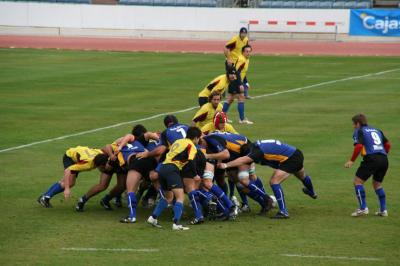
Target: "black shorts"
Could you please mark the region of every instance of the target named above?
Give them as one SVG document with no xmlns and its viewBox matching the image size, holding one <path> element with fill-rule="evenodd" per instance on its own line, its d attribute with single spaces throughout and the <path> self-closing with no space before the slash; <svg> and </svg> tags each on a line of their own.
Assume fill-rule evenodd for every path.
<svg viewBox="0 0 400 266">
<path fill-rule="evenodd" d="M 116 161 L 110 161 L 109 164 L 111 165 L 112 169 L 109 171 L 107 171 L 103 172 L 109 175 L 113 175 L 114 173 L 118 175 L 123 174 L 127 174 L 127 169 L 125 167 L 121 167 L 120 164 L 119 160 L 114 160 Z"/>
<path fill-rule="evenodd" d="M 151 157 L 139 159 L 134 156 L 132 156 L 129 160 L 127 170 L 134 170 L 138 172 L 142 175 L 143 178 L 149 178 L 149 173 L 156 168 L 157 164 L 157 162 L 155 158 Z"/>
<path fill-rule="evenodd" d="M 73 160 L 73 159 L 68 156 L 65 153 L 63 157 L 63 162 L 64 170 L 65 170 L 71 166 L 76 164 Z M 71 173 L 76 175 L 77 177 L 79 173 L 80 172 L 75 171 L 71 171 Z"/>
<path fill-rule="evenodd" d="M 298 149 L 293 153 L 294 154 L 287 159 L 287 160 L 280 164 L 279 163 L 278 169 L 286 172 L 292 174 L 294 174 L 303 169 L 304 159 L 303 153 L 299 150 Z"/>
<path fill-rule="evenodd" d="M 356 176 L 365 181 L 367 181 L 372 174 L 373 176 L 373 180 L 382 183 L 386 173 L 389 165 L 388 160 L 386 155 L 380 154 L 373 154 L 365 156 L 358 169 L 357 168 Z"/>
<path fill-rule="evenodd" d="M 199 96 L 198 101 L 200 107 L 208 103 L 208 97 L 200 97 Z"/>
<path fill-rule="evenodd" d="M 180 171 L 176 165 L 172 164 L 164 164 L 160 167 L 159 174 L 159 179 L 161 187 L 163 190 L 172 191 L 170 190 L 175 189 L 179 188 L 183 189 L 183 184 L 182 179 L 180 175 Z"/>
<path fill-rule="evenodd" d="M 239 79 L 230 82 L 229 85 L 228 89 L 228 93 L 232 94 L 236 94 L 245 93 L 240 91 L 240 77 L 237 78 Z"/>
</svg>

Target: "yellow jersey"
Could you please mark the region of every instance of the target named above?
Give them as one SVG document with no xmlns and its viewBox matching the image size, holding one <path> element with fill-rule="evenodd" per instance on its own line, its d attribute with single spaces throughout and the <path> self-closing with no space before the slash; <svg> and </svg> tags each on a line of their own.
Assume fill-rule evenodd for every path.
<svg viewBox="0 0 400 266">
<path fill-rule="evenodd" d="M 236 62 L 238 58 L 242 53 L 242 48 L 246 45 L 248 44 L 248 37 L 246 37 L 242 40 L 239 35 L 236 35 L 230 40 L 226 43 L 225 47 L 230 50 L 230 58 L 232 62 Z"/>
<path fill-rule="evenodd" d="M 235 67 L 238 72 L 240 72 L 241 81 L 243 82 L 244 78 L 246 77 L 249 65 L 249 59 L 245 57 L 242 55 L 240 55 L 235 63 Z"/>
<path fill-rule="evenodd" d="M 180 170 L 182 170 L 185 165 L 191 161 L 195 159 L 197 153 L 197 149 L 194 143 L 189 139 L 185 138 L 186 139 L 180 139 L 174 142 L 166 156 L 166 158 L 163 163 L 164 164 L 172 164 L 176 165 L 179 169 Z"/>
<path fill-rule="evenodd" d="M 223 108 L 223 106 L 220 102 L 216 109 L 214 109 L 213 105 L 210 103 L 206 103 L 208 104 L 205 104 L 197 111 L 192 120 L 194 122 L 195 122 L 197 127 L 201 129 L 204 125 L 208 123 L 213 121 L 214 116 L 216 112 L 221 112 Z"/>
<path fill-rule="evenodd" d="M 202 133 L 206 135 L 212 133 L 216 131 L 226 132 L 235 134 L 239 134 L 238 133 L 231 124 L 225 123 L 225 126 L 223 130 L 217 130 L 213 122 L 210 122 L 201 128 Z"/>
<path fill-rule="evenodd" d="M 227 89 L 229 85 L 229 81 L 226 75 L 227 74 L 224 74 L 219 76 L 214 79 L 199 93 L 198 97 L 209 97 L 210 94 L 216 91 L 218 91 L 221 95 Z"/>
<path fill-rule="evenodd" d="M 94 163 L 94 158 L 99 154 L 103 154 L 102 150 L 98 149 L 93 149 L 88 147 L 80 146 L 76 146 L 78 147 L 68 149 L 65 154 L 72 159 L 75 164 L 68 167 L 71 171 L 81 172 L 83 171 L 87 171 L 91 170 L 95 168 Z"/>
</svg>

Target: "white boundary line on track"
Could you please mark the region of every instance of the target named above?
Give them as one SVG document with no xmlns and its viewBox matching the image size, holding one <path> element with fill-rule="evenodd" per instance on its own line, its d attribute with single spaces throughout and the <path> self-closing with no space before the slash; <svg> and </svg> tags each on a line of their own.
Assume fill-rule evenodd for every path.
<svg viewBox="0 0 400 266">
<path fill-rule="evenodd" d="M 97 252 L 99 251 L 104 252 L 102 251 L 109 252 L 143 252 L 148 253 L 155 252 L 159 252 L 159 249 L 140 249 L 122 248 L 81 248 L 71 247 L 69 248 L 61 248 L 61 250 L 66 251 L 81 251 L 86 252 L 84 251 L 93 252 Z"/>
<path fill-rule="evenodd" d="M 108 126 L 80 132 L 49 139 L 47 139 L 26 144 L 3 149 L 0 150 L 0 153 L 21 149 L 29 147 L 40 144 L 66 139 L 72 137 L 84 135 L 108 129 L 119 127 L 125 125 L 149 120 L 157 118 L 164 116 L 168 114 L 177 114 L 187 112 L 198 108 L 198 106 L 193 106 L 188 108 L 176 111 L 162 113 L 147 117 L 135 120 L 124 122 L 119 123 Z M 400 70 L 400 68 L 394 69 L 372 73 L 344 78 L 335 80 L 328 81 L 306 86 L 277 92 L 253 96 L 253 99 L 257 99 L 262 98 L 283 94 L 296 92 L 312 88 L 328 85 L 351 80 L 360 79 L 373 76 L 377 76 L 393 72 Z"/>
<path fill-rule="evenodd" d="M 324 259 L 343 260 L 363 261 L 382 261 L 384 260 L 380 258 L 364 257 L 355 257 L 337 256 L 325 256 L 311 255 L 293 254 L 280 254 L 281 256 L 288 257 L 308 258 Z"/>
</svg>

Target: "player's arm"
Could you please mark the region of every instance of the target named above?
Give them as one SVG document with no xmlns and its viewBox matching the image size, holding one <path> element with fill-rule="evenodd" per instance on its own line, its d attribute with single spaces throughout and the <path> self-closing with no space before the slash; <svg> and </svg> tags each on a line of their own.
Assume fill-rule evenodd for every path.
<svg viewBox="0 0 400 266">
<path fill-rule="evenodd" d="M 253 159 L 248 156 L 242 156 L 244 157 L 237 158 L 237 159 L 227 163 L 222 163 L 218 164 L 218 168 L 223 169 L 234 167 L 237 167 L 245 164 L 249 164 L 253 162 Z"/>
<path fill-rule="evenodd" d="M 233 63 L 231 57 L 231 52 L 236 46 L 236 39 L 234 36 L 232 39 L 227 42 L 224 48 L 224 54 L 229 65 L 232 65 Z"/>
<path fill-rule="evenodd" d="M 194 126 L 198 125 L 199 122 L 202 122 L 206 120 L 208 113 L 208 111 L 202 107 L 202 108 L 199 109 L 194 116 L 192 120 L 192 125 Z"/>
<path fill-rule="evenodd" d="M 144 132 L 144 137 L 146 141 L 153 140 L 158 141 L 160 138 L 159 134 L 155 132 L 146 132 L 145 134 Z"/>
<path fill-rule="evenodd" d="M 125 135 L 125 136 L 121 138 L 114 142 L 116 142 L 118 146 L 119 147 L 115 150 L 115 154 L 119 153 L 120 149 L 125 146 L 130 142 L 133 142 L 135 140 L 135 136 L 131 134 L 129 134 Z"/>
<path fill-rule="evenodd" d="M 147 151 L 139 153 L 135 156 L 138 158 L 141 158 L 156 157 L 161 155 L 167 151 L 167 140 L 165 131 L 162 132 L 160 139 L 160 145 L 153 150 L 151 151 Z"/>
<path fill-rule="evenodd" d="M 384 132 L 380 131 L 382 135 L 383 139 L 384 148 L 387 154 L 389 153 L 391 147 L 391 143 L 389 141 L 383 133 Z"/>
<path fill-rule="evenodd" d="M 361 152 L 363 148 L 363 137 L 362 132 L 360 129 L 357 134 L 354 138 L 354 146 L 352 155 L 349 161 L 346 162 L 344 166 L 346 168 L 351 168 L 357 158 Z"/>
<path fill-rule="evenodd" d="M 104 153 L 108 155 L 110 160 L 113 161 L 115 161 L 117 157 L 116 156 L 114 153 L 113 146 L 111 144 L 107 144 L 106 146 L 102 148 L 103 153 Z"/>
</svg>

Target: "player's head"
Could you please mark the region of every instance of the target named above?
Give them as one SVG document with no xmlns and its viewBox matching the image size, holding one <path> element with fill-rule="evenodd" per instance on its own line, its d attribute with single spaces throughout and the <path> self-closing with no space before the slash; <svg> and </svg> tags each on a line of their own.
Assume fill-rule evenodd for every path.
<svg viewBox="0 0 400 266">
<path fill-rule="evenodd" d="M 168 115 L 166 116 L 165 116 L 164 120 L 164 124 L 166 128 L 170 127 L 178 123 L 178 119 L 173 115 Z"/>
<path fill-rule="evenodd" d="M 217 112 L 214 116 L 213 123 L 215 127 L 216 130 L 224 130 L 226 124 L 228 119 L 227 120 L 227 115 L 223 112 Z"/>
<path fill-rule="evenodd" d="M 141 136 L 147 132 L 147 129 L 141 124 L 139 124 L 134 126 L 131 133 L 136 137 L 136 138 Z"/>
<path fill-rule="evenodd" d="M 242 40 L 247 36 L 248 32 L 248 31 L 246 27 L 242 27 L 241 29 L 240 27 L 239 35 Z"/>
<path fill-rule="evenodd" d="M 252 144 L 253 143 L 249 142 L 245 144 L 243 144 L 240 148 L 240 154 L 241 156 L 245 156 L 249 154 L 251 150 Z"/>
<path fill-rule="evenodd" d="M 107 170 L 110 170 L 110 166 L 107 164 L 109 159 L 109 156 L 106 154 L 103 153 L 96 155 L 93 161 L 95 167 L 99 169 L 99 170 L 103 172 Z"/>
<path fill-rule="evenodd" d="M 214 109 L 216 109 L 221 101 L 221 94 L 219 92 L 215 91 L 211 93 L 208 99 L 209 103 L 211 103 Z"/>
<path fill-rule="evenodd" d="M 242 53 L 245 58 L 249 58 L 252 51 L 252 47 L 251 46 L 247 44 L 248 45 L 243 46 L 242 51 Z"/>
<path fill-rule="evenodd" d="M 232 81 L 237 79 L 237 72 L 234 66 L 230 66 L 232 67 L 228 67 L 226 74 L 229 81 Z"/>
<path fill-rule="evenodd" d="M 198 144 L 199 141 L 202 134 L 202 133 L 200 129 L 196 127 L 189 127 L 187 131 L 186 139 L 187 138 L 191 140 L 196 144 Z"/>
<path fill-rule="evenodd" d="M 361 114 L 358 114 L 352 117 L 353 126 L 356 128 L 359 128 L 363 126 L 367 126 L 367 118 L 364 114 L 360 113 Z"/>
</svg>

